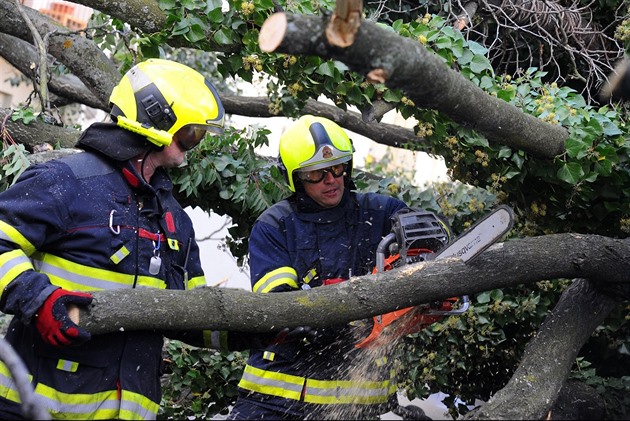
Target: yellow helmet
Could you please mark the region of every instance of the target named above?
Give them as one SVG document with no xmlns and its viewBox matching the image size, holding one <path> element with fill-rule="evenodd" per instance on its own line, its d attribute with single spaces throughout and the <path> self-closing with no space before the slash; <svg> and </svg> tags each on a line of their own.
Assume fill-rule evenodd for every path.
<svg viewBox="0 0 630 421">
<path fill-rule="evenodd" d="M 351 161 L 354 150 L 353 144 L 344 129 L 329 119 L 308 115 L 303 115 L 281 135 L 279 143 L 280 160 L 291 191 L 296 192 L 294 173 L 299 170 L 316 170 Z M 351 175 L 352 163 L 350 162 L 347 175 Z"/>
<path fill-rule="evenodd" d="M 181 128 L 188 125 L 221 134 L 224 126 L 224 108 L 215 87 L 197 71 L 180 63 L 162 59 L 150 59 L 136 65 L 129 70 L 113 90 L 110 97 L 111 115 L 119 126 L 145 136 L 151 142 L 160 147 L 170 145 L 174 134 Z"/>
</svg>

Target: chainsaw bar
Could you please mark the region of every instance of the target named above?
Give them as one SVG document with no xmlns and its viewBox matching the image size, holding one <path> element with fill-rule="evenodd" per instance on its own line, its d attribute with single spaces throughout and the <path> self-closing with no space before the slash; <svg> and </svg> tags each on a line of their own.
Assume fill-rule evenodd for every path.
<svg viewBox="0 0 630 421">
<path fill-rule="evenodd" d="M 474 225 L 462 234 L 453 242 L 437 254 L 434 260 L 439 260 L 451 257 L 459 257 L 463 262 L 468 263 L 497 241 L 512 228 L 514 221 L 514 212 L 508 205 L 500 205 L 475 223 Z"/>
</svg>

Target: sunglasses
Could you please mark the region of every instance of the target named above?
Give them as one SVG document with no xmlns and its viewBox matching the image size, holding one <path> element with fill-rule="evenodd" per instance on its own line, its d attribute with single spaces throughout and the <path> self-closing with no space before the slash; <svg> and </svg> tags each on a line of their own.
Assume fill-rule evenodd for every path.
<svg viewBox="0 0 630 421">
<path fill-rule="evenodd" d="M 174 136 L 177 140 L 180 145 L 185 151 L 189 151 L 198 145 L 205 136 L 207 132 L 207 127 L 203 126 L 187 125 L 179 129 Z"/>
<path fill-rule="evenodd" d="M 297 174 L 299 179 L 304 182 L 313 183 L 318 183 L 322 181 L 325 177 L 327 173 L 331 173 L 334 178 L 338 178 L 344 175 L 347 169 L 347 163 L 342 163 L 321 169 L 306 171 L 298 171 Z"/>
</svg>

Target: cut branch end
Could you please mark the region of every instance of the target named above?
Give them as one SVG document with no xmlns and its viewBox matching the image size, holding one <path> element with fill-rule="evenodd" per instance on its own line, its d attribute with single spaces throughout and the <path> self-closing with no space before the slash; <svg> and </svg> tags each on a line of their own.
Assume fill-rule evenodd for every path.
<svg viewBox="0 0 630 421">
<path fill-rule="evenodd" d="M 262 25 L 259 36 L 259 46 L 263 52 L 272 52 L 276 50 L 284 38 L 287 26 L 287 19 L 284 13 L 275 13 L 268 18 Z"/>
</svg>

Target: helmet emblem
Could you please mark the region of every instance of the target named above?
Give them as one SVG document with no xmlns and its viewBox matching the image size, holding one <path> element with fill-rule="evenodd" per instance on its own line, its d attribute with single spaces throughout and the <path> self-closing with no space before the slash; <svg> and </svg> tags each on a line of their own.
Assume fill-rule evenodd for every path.
<svg viewBox="0 0 630 421">
<path fill-rule="evenodd" d="M 333 155 L 331 147 L 325 145 L 322 151 L 322 157 L 325 159 L 332 158 Z"/>
</svg>

